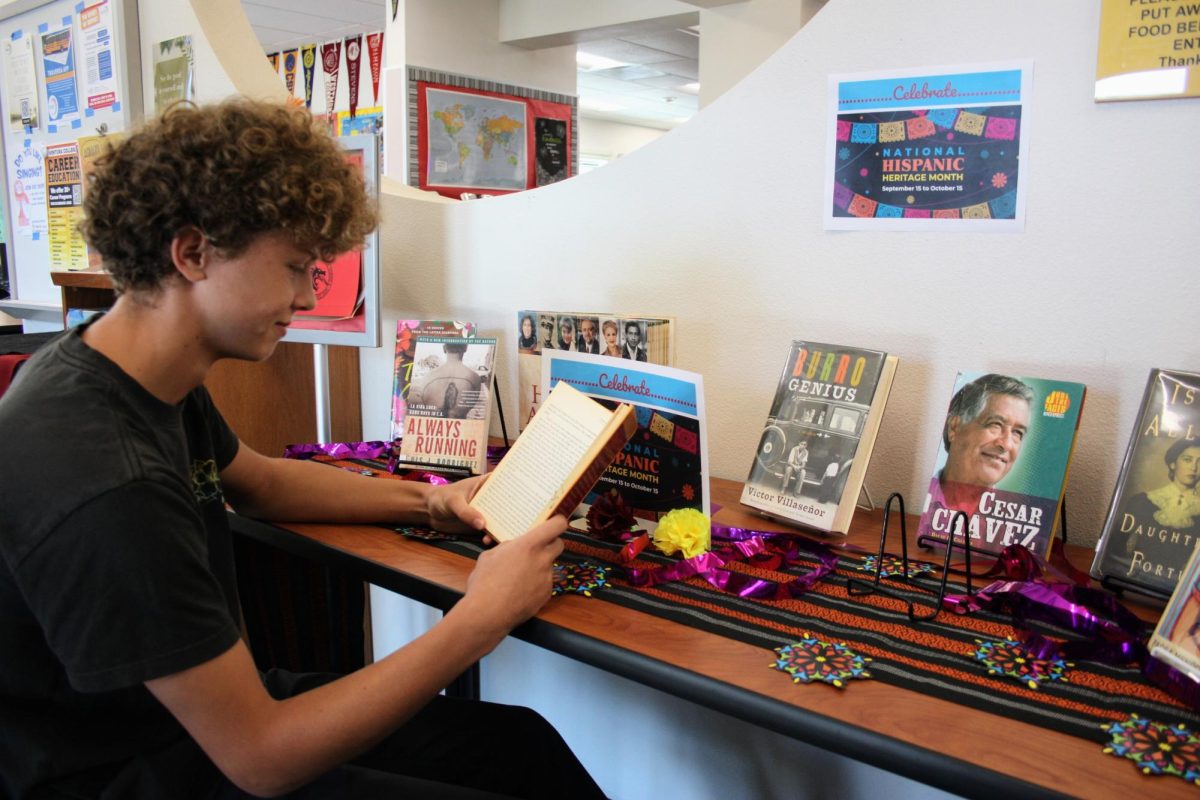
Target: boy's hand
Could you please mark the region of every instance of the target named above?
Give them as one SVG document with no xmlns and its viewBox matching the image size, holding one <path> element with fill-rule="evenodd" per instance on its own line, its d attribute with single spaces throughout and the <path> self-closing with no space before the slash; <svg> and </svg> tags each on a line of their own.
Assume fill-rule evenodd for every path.
<svg viewBox="0 0 1200 800">
<path fill-rule="evenodd" d="M 449 533 L 458 533 L 470 531 L 479 532 L 485 528 L 485 520 L 482 513 L 468 504 L 486 476 L 477 476 L 448 484 L 434 487 L 427 500 L 430 527 L 436 530 Z"/>
<path fill-rule="evenodd" d="M 565 517 L 558 515 L 535 526 L 523 535 L 482 553 L 468 580 L 467 593 L 460 605 L 471 607 L 483 623 L 504 634 L 536 613 L 552 596 L 554 561 L 564 548 L 560 536 L 568 524 Z"/>
</svg>

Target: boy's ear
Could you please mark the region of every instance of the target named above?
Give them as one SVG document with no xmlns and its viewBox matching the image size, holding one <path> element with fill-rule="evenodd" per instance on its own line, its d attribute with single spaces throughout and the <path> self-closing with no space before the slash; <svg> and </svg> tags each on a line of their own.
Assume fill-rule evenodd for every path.
<svg viewBox="0 0 1200 800">
<path fill-rule="evenodd" d="M 205 272 L 211 252 L 211 246 L 204 234 L 194 227 L 187 227 L 179 231 L 173 238 L 170 244 L 170 253 L 174 267 L 187 281 L 194 282 L 206 279 Z"/>
</svg>

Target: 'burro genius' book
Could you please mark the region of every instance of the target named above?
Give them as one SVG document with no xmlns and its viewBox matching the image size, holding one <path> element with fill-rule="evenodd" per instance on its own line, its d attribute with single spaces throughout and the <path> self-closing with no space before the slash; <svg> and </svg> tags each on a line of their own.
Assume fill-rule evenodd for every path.
<svg viewBox="0 0 1200 800">
<path fill-rule="evenodd" d="M 1070 382 L 978 372 L 959 373 L 941 431 L 937 462 L 922 511 L 919 534 L 926 541 L 948 541 L 958 510 L 966 515 L 971 547 L 996 554 L 1011 544 L 1019 544 L 1040 555 L 1047 556 L 1054 534 L 1085 395 L 1085 385 Z M 954 539 L 962 541 L 961 523 L 953 528 Z"/>
<path fill-rule="evenodd" d="M 897 358 L 878 351 L 804 341 L 792 342 L 740 501 L 768 516 L 830 532 L 846 533 L 854 511 L 897 366 Z"/>
</svg>

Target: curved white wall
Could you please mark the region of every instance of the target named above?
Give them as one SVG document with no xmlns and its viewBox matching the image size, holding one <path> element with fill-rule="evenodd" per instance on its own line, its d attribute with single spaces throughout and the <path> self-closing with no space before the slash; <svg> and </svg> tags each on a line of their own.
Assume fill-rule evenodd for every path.
<svg viewBox="0 0 1200 800">
<path fill-rule="evenodd" d="M 866 482 L 874 499 L 900 489 L 917 509 L 933 465 L 939 427 L 957 369 L 983 369 L 1075 379 L 1089 384 L 1089 392 L 1068 489 L 1073 541 L 1095 541 L 1149 367 L 1200 368 L 1200 347 L 1189 326 L 1196 288 L 1197 203 L 1200 163 L 1192 132 L 1200 118 L 1200 102 L 1186 100 L 1097 105 L 1091 100 L 1099 10 L 1095 2 L 834 1 L 759 69 L 687 124 L 602 170 L 542 190 L 445 207 L 440 242 L 431 242 L 415 200 L 385 206 L 386 302 L 394 312 L 470 317 L 500 336 L 508 376 L 515 372 L 511 331 L 515 310 L 525 307 L 623 309 L 675 315 L 679 321 L 677 366 L 705 373 L 713 473 L 744 479 L 789 339 L 803 337 L 886 349 L 901 356 L 899 372 Z M 1028 215 L 1024 234 L 827 233 L 821 227 L 826 121 L 826 82 L 828 73 L 1031 58 L 1034 64 L 1034 96 L 1026 108 Z M 364 358 L 365 421 L 385 426 L 389 354 L 382 352 Z M 511 430 L 516 403 L 510 377 L 505 403 Z M 409 250 L 408 230 L 419 230 L 420 257 Z"/>
</svg>

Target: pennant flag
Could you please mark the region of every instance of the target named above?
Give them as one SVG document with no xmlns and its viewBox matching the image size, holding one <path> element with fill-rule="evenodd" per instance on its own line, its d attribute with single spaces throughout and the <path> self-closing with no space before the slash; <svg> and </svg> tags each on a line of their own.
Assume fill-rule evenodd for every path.
<svg viewBox="0 0 1200 800">
<path fill-rule="evenodd" d="M 290 96 L 294 94 L 297 65 L 298 51 L 295 49 L 283 52 L 283 60 L 285 83 Z"/>
<path fill-rule="evenodd" d="M 378 105 L 378 94 L 382 55 L 383 31 L 368 34 L 366 38 L 373 94 L 374 105 Z"/>
<path fill-rule="evenodd" d="M 312 96 L 312 89 L 315 70 L 315 58 L 316 44 L 307 44 L 301 50 L 302 55 L 301 59 L 303 67 L 305 96 L 305 103 L 306 107 L 311 108 Z"/>
<path fill-rule="evenodd" d="M 325 79 L 326 109 L 327 116 L 331 119 L 333 118 L 337 92 L 337 82 L 340 64 L 341 48 L 341 41 L 335 41 L 322 44 L 322 61 Z"/>
<path fill-rule="evenodd" d="M 278 73 L 279 59 L 279 53 L 277 52 L 267 53 L 267 58 L 272 67 L 273 71 Z"/>
<path fill-rule="evenodd" d="M 399 0 L 391 0 L 391 7 L 392 13 L 391 18 L 394 23 L 397 16 L 398 8 L 398 4 Z"/>
<path fill-rule="evenodd" d="M 361 44 L 362 36 L 361 34 L 345 38 L 345 51 L 349 92 L 349 114 L 351 119 L 355 118 L 357 106 L 359 87 Z"/>
</svg>

